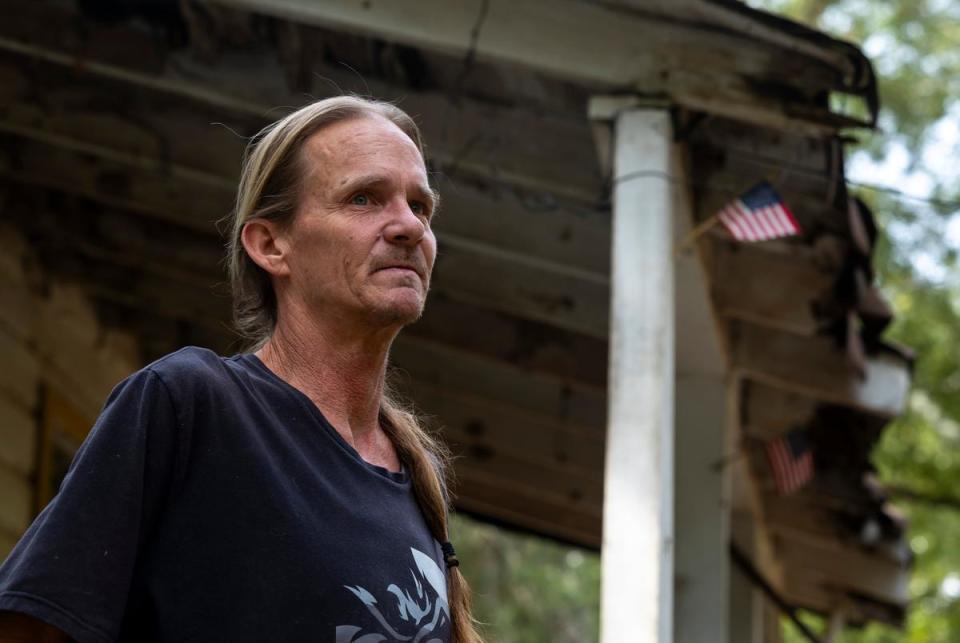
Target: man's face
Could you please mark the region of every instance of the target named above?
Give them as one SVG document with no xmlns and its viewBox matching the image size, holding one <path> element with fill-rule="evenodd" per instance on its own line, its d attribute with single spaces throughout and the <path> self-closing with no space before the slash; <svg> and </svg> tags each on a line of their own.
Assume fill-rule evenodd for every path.
<svg viewBox="0 0 960 643">
<path fill-rule="evenodd" d="M 415 144 L 397 126 L 380 117 L 365 117 L 336 123 L 312 135 L 306 142 L 301 159 L 304 175 L 299 207 L 287 233 L 290 250 L 288 262 L 290 269 L 289 292 L 295 305 L 308 315 L 330 315 L 380 327 L 400 325 L 416 321 L 423 309 L 436 253 L 436 240 L 430 225 L 435 205 L 424 162 Z"/>
</svg>

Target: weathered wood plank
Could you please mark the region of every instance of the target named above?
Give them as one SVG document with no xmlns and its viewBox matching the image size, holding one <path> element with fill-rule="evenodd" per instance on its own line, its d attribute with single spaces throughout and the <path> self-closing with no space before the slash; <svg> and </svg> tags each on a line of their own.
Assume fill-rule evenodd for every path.
<svg viewBox="0 0 960 643">
<path fill-rule="evenodd" d="M 400 367 L 399 378 L 410 377 L 415 381 L 441 388 L 468 392 L 473 395 L 493 400 L 522 412 L 534 414 L 544 422 L 593 434 L 599 438 L 603 437 L 606 417 L 606 396 L 604 391 L 572 381 L 509 366 L 493 359 L 425 340 L 411 335 L 401 334 L 396 341 L 391 352 L 391 361 Z"/>
<path fill-rule="evenodd" d="M 131 92 L 120 82 L 99 85 L 53 66 L 53 79 L 46 74 L 25 75 L 23 60 L 5 60 L 0 52 L 0 101 L 7 103 L 1 123 L 6 131 L 119 161 L 168 177 L 180 173 L 224 188 L 219 213 L 229 210 L 246 139 L 267 122 L 263 120 L 235 117 L 231 121 L 215 110 L 196 108 L 161 93 L 145 91 Z M 498 170 L 498 182 L 480 184 L 468 177 L 439 173 L 437 183 L 444 196 L 444 216 L 437 221 L 448 233 L 483 241 L 584 269 L 601 277 L 607 273 L 609 260 L 609 224 L 607 211 L 504 186 L 503 170 Z M 556 151 L 540 162 L 560 170 L 556 161 L 583 157 L 572 150 Z M 431 154 L 443 145 L 424 127 Z M 459 121 L 457 128 L 443 128 L 463 134 L 478 129 Z M 546 140 L 570 140 L 569 132 L 558 132 L 542 137 Z M 520 132 L 534 129 L 535 122 L 510 125 Z M 582 166 L 561 169 L 571 175 L 583 174 Z M 537 166 L 533 159 L 521 159 L 525 168 Z M 100 96 L 111 96 L 113 105 L 103 105 Z M 36 99 L 37 92 L 46 96 L 42 103 Z M 593 196 L 601 197 L 599 185 Z M 28 80 L 39 76 L 43 82 Z"/>
<path fill-rule="evenodd" d="M 158 309 L 171 316 L 216 330 L 229 319 L 229 304 L 221 264 L 222 244 L 214 237 L 183 230 L 175 232 L 152 220 L 89 204 L 31 198 L 45 193 L 19 193 L 9 216 L 34 238 L 43 239 L 42 254 L 66 278 L 78 279 L 102 295 L 113 292 L 113 299 L 155 314 Z M 443 294 L 443 282 L 432 291 L 424 318 L 404 333 L 503 361 L 533 372 L 541 372 L 602 388 L 606 379 L 606 341 L 457 301 Z"/>
<path fill-rule="evenodd" d="M 869 548 L 864 547 L 860 539 L 861 526 L 868 517 L 867 511 L 863 508 L 849 505 L 829 507 L 817 499 L 806 496 L 784 497 L 774 493 L 764 493 L 764 509 L 770 531 L 779 536 L 831 550 L 842 554 L 852 549 L 861 553 L 865 558 L 878 560 L 880 565 L 895 564 L 907 570 L 911 556 L 908 544 L 902 540 L 888 538 L 872 544 Z"/>
<path fill-rule="evenodd" d="M 226 46 L 218 55 L 215 65 L 162 49 L 162 42 L 145 31 L 130 27 L 105 28 L 101 38 L 124 41 L 125 51 L 96 42 L 97 25 L 87 23 L 74 13 L 49 7 L 42 11 L 19 11 L 12 15 L 0 15 L 0 48 L 62 67 L 75 76 L 78 68 L 84 73 L 69 86 L 78 87 L 90 76 L 115 80 L 113 94 L 132 96 L 134 105 L 152 102 L 158 92 L 190 99 L 185 105 L 172 104 L 174 113 L 182 114 L 194 108 L 203 113 L 203 102 L 218 108 L 206 119 L 196 120 L 191 132 L 201 136 L 230 137 L 226 129 L 209 134 L 201 126 L 216 122 L 236 123 L 241 134 L 249 135 L 278 116 L 277 107 L 293 108 L 315 98 L 340 93 L 339 88 L 398 102 L 421 123 L 432 154 L 446 172 L 480 176 L 593 202 L 603 196 L 599 172 L 589 153 L 592 147 L 587 123 L 578 115 L 558 115 L 464 98 L 452 100 L 446 91 L 417 91 L 358 76 L 341 66 L 332 66 L 319 59 L 310 62 L 324 71 L 311 76 L 312 86 L 292 90 L 286 83 L 289 76 L 277 53 L 261 43 L 258 50 L 233 51 Z M 48 37 L 51 32 L 83 33 L 94 42 L 72 47 L 70 39 Z M 176 119 L 166 125 L 150 115 L 150 109 L 136 110 L 158 134 L 168 131 Z M 173 156 L 181 149 L 189 154 L 186 137 L 168 147 Z M 144 52 L 144 60 L 131 59 L 129 51 Z M 128 86 L 140 87 L 145 91 L 130 93 Z M 536 132 L 537 136 L 514 135 Z M 158 103 L 171 103 L 161 97 Z"/>
<path fill-rule="evenodd" d="M 674 20 L 656 18 L 650 15 L 567 1 L 529 0 L 515 1 L 493 0 L 485 7 L 477 0 L 452 4 L 439 0 L 368 5 L 356 0 L 342 0 L 318 5 L 305 0 L 215 0 L 216 4 L 235 7 L 303 23 L 325 25 L 366 33 L 421 47 L 464 54 L 472 48 L 476 55 L 532 67 L 580 80 L 621 85 L 630 84 L 653 72 L 668 69 L 669 62 L 683 69 L 693 69 L 694 63 L 705 67 L 703 72 L 722 73 L 766 74 L 776 67 L 795 67 L 808 82 L 818 78 L 821 82 L 837 77 L 820 63 L 813 63 L 814 69 L 803 70 L 798 61 L 776 60 L 777 49 L 755 44 L 756 52 L 746 52 L 735 35 L 706 30 Z M 684 57 L 678 56 L 672 46 L 678 39 L 698 45 Z M 472 33 L 479 18 L 482 37 L 473 42 Z M 596 42 L 604 42 L 604 47 L 594 47 Z"/>
<path fill-rule="evenodd" d="M 747 436 L 764 441 L 772 439 L 797 426 L 806 426 L 813 420 L 818 404 L 817 400 L 805 395 L 747 380 L 743 382 L 743 394 L 742 423 L 743 431 Z"/>
<path fill-rule="evenodd" d="M 602 480 L 590 479 L 573 469 L 543 464 L 533 459 L 512 455 L 503 451 L 480 449 L 465 446 L 452 439 L 450 445 L 455 455 L 455 470 L 469 469 L 474 472 L 480 472 L 500 480 L 506 484 L 528 489 L 535 489 L 543 496 L 567 503 L 572 508 L 598 508 L 602 506 L 603 496 Z"/>
<path fill-rule="evenodd" d="M 400 369 L 399 382 L 422 382 L 424 386 L 440 386 L 445 390 L 458 390 L 490 400 L 497 400 L 529 416 L 533 423 L 557 428 L 559 438 L 568 432 L 591 434 L 597 442 L 602 440 L 605 414 L 605 399 L 602 388 L 576 381 L 574 371 L 568 377 L 511 365 L 494 355 L 484 354 L 483 348 L 464 343 L 459 347 L 442 343 L 442 339 L 426 332 L 419 334 L 405 333 L 398 339 L 393 352 L 393 362 Z M 117 270 L 117 263 L 86 259 L 80 264 L 71 264 L 64 269 L 77 278 L 91 295 L 110 299 L 146 311 L 163 311 L 162 315 L 181 319 L 191 324 L 226 334 L 225 322 L 229 317 L 229 300 L 222 294 L 218 294 L 211 283 L 209 287 L 169 281 L 169 277 L 153 274 L 132 263 L 123 270 Z M 55 257 L 70 262 L 69 248 L 53 246 Z M 568 444 L 564 451 L 568 453 L 577 447 Z"/>
<path fill-rule="evenodd" d="M 649 13 L 615 10 L 602 5 L 550 0 L 499 0 L 450 4 L 442 0 L 369 4 L 354 0 L 318 4 L 297 0 L 265 3 L 261 0 L 216 0 L 221 4 L 304 23 L 321 25 L 382 37 L 388 40 L 439 51 L 499 60 L 582 82 L 598 83 L 618 88 L 641 88 L 648 95 L 663 91 L 682 104 L 739 117 L 776 122 L 782 126 L 790 122 L 789 114 L 804 111 L 815 112 L 815 92 L 843 86 L 843 71 L 794 51 L 790 56 L 770 43 L 755 41 L 743 48 L 740 35 L 670 18 L 660 19 Z M 792 101 L 784 96 L 774 101 L 754 88 L 774 81 L 780 87 L 785 81 L 797 89 Z M 816 120 L 814 113 L 795 119 L 799 125 Z M 481 31 L 475 40 L 471 34 L 479 19 Z M 693 43 L 679 51 L 675 42 Z M 783 103 L 798 103 L 791 111 Z"/>
<path fill-rule="evenodd" d="M 547 421 L 529 412 L 524 413 L 503 404 L 497 400 L 479 396 L 470 392 L 408 380 L 403 387 L 403 391 L 427 417 L 431 423 L 442 427 L 442 433 L 447 440 L 458 445 L 468 453 L 476 452 L 477 457 L 494 456 L 500 452 L 562 471 L 568 471 L 593 485 L 600 486 L 602 482 L 603 450 L 603 438 L 573 427 Z"/>
<path fill-rule="evenodd" d="M 600 382 L 583 382 L 576 364 L 577 354 L 568 354 L 563 335 L 555 334 L 557 344 L 545 346 L 546 357 L 511 359 L 509 354 L 488 351 L 487 343 L 476 343 L 471 337 L 431 332 L 431 328 L 457 323 L 473 313 L 471 308 L 461 309 L 456 303 L 444 302 L 438 306 L 434 319 L 429 304 L 427 319 L 411 328 L 399 341 L 394 354 L 397 364 L 408 373 L 414 373 L 429 382 L 455 380 L 470 390 L 478 373 L 489 373 L 488 380 L 492 383 L 502 380 L 504 367 L 516 375 L 508 381 L 529 391 L 511 398 L 521 408 L 536 408 L 536 404 L 548 403 L 559 428 L 588 425 L 598 435 L 602 435 L 604 409 Z M 78 251 L 76 247 L 49 245 L 56 258 L 51 261 L 67 261 L 63 268 L 52 267 L 56 273 L 78 280 L 92 296 L 103 297 L 155 315 L 170 317 L 226 335 L 226 322 L 229 317 L 229 300 L 216 286 L 216 276 L 204 279 L 199 275 L 191 281 L 171 280 L 169 270 L 153 272 L 150 259 L 121 263 L 95 252 L 92 259 L 86 248 L 81 250 L 81 263 L 74 263 L 70 257 Z M 537 325 L 498 315 L 501 337 L 513 337 L 517 347 L 521 349 L 527 332 L 537 333 Z M 480 386 L 479 390 L 495 397 L 502 394 L 502 390 Z M 445 361 L 455 362 L 456 367 L 449 371 L 444 370 Z M 603 354 L 593 355 L 594 362 L 603 363 Z M 444 351 L 455 356 L 438 362 Z M 534 384 L 533 388 L 521 386 L 522 381 Z M 423 350 L 432 356 L 430 360 L 424 360 Z M 583 350 L 592 351 L 589 343 Z M 414 347 L 405 352 L 407 344 Z"/>
<path fill-rule="evenodd" d="M 73 151 L 63 148 L 76 143 L 58 140 L 49 144 L 29 138 L 8 138 L 9 148 L 5 159 L 0 160 L 0 174 L 12 179 L 75 194 L 116 207 L 150 214 L 202 232 L 213 233 L 215 221 L 229 211 L 232 192 L 229 183 L 215 177 L 198 176 L 195 171 L 167 169 L 168 175 L 160 168 L 137 168 L 154 161 L 134 161 L 109 149 L 83 144 Z M 537 260 L 518 252 L 512 253 L 441 232 L 435 287 L 448 296 L 602 338 L 607 332 L 606 277 L 548 260 Z M 45 137 L 43 133 L 29 132 L 30 136 Z"/>
<path fill-rule="evenodd" d="M 599 507 L 591 508 L 576 507 L 567 499 L 546 494 L 536 488 L 528 488 L 511 483 L 505 483 L 494 476 L 460 465 L 457 469 L 456 506 L 462 510 L 509 524 L 519 528 L 595 549 L 600 549 L 602 519 Z"/>
<path fill-rule="evenodd" d="M 609 289 L 605 279 L 597 279 L 590 275 L 574 273 L 559 274 L 559 270 L 546 270 L 542 263 L 522 261 L 518 255 L 514 261 L 506 261 L 504 256 L 486 252 L 475 252 L 471 244 L 463 244 L 453 241 L 441 232 L 437 234 L 439 248 L 434 273 L 433 287 L 448 297 L 567 329 L 601 339 L 607 337 Z"/>
<path fill-rule="evenodd" d="M 782 333 L 751 324 L 739 323 L 734 331 L 733 349 L 735 369 L 753 380 L 822 400 L 853 407 L 881 417 L 892 418 L 902 412 L 905 406 L 910 381 L 909 366 L 903 360 L 891 354 L 882 353 L 868 358 L 864 377 L 848 362 L 845 353 L 836 346 L 833 339 L 825 336 L 803 337 Z"/>
<path fill-rule="evenodd" d="M 478 354 L 488 356 L 534 373 L 539 372 L 605 389 L 607 376 L 607 342 L 586 335 L 560 330 L 546 324 L 526 320 L 480 307 L 458 302 L 434 291 L 429 298 L 423 318 L 404 330 L 404 335 L 420 337 Z"/>
<path fill-rule="evenodd" d="M 817 544 L 780 533 L 776 537 L 777 550 L 788 568 L 799 572 L 819 572 L 824 574 L 825 585 L 841 592 L 845 589 L 895 605 L 906 606 L 910 601 L 908 568 L 900 563 L 869 555 L 858 548 L 848 547 L 838 548 L 831 545 Z M 785 576 L 785 591 L 790 594 L 792 573 Z"/>
<path fill-rule="evenodd" d="M 721 152 L 728 157 L 742 156 L 778 167 L 793 167 L 802 171 L 824 174 L 828 171 L 829 144 L 826 139 L 794 132 L 759 127 L 755 124 L 717 117 L 694 127 L 688 140 L 691 147 L 701 153 L 707 150 Z"/>
<path fill-rule="evenodd" d="M 228 213 L 231 207 L 232 183 L 217 177 L 183 169 L 163 168 L 161 162 L 142 158 L 136 159 L 101 146 L 94 146 L 59 137 L 50 136 L 38 130 L 28 131 L 16 127 L 18 135 L 0 134 L 0 175 L 19 182 L 81 196 L 118 208 L 147 215 L 206 234 L 216 234 L 215 222 Z M 0 122 L 0 130 L 11 128 L 4 122 Z"/>
<path fill-rule="evenodd" d="M 837 275 L 817 264 L 809 247 L 798 247 L 789 254 L 770 252 L 758 247 L 717 241 L 714 245 L 709 269 L 713 276 L 713 299 L 717 312 L 723 316 L 802 335 L 814 335 L 824 325 L 814 312 L 817 301 L 834 298 L 831 291 Z"/>
</svg>

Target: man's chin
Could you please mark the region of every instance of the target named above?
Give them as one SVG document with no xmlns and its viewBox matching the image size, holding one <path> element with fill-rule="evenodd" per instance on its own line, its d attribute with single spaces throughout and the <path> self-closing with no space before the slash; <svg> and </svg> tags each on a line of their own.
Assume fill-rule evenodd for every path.
<svg viewBox="0 0 960 643">
<path fill-rule="evenodd" d="M 386 302 L 382 302 L 380 306 L 377 306 L 374 315 L 379 321 L 385 325 L 397 325 L 404 326 L 416 322 L 422 315 L 424 308 L 424 298 L 418 297 L 410 297 L 394 298 L 390 301 Z"/>
</svg>

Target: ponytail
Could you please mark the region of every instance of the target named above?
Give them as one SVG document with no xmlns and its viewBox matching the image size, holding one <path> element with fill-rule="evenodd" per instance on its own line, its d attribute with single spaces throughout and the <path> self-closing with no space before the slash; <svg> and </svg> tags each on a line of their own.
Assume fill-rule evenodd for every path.
<svg viewBox="0 0 960 643">
<path fill-rule="evenodd" d="M 448 519 L 449 496 L 447 491 L 446 476 L 450 460 L 449 450 L 426 431 L 413 413 L 406 409 L 393 398 L 389 391 L 385 391 L 381 403 L 380 417 L 383 428 L 391 440 L 401 459 L 409 470 L 414 493 L 431 533 L 439 543 L 449 542 Z M 448 600 L 452 623 L 452 643 L 483 643 L 471 613 L 471 592 L 458 566 L 449 566 L 447 570 L 448 588 Z"/>
</svg>

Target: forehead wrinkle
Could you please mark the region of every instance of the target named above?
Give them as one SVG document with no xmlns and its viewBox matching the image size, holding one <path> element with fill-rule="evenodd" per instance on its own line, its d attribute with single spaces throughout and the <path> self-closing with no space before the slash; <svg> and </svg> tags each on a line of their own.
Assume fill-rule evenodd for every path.
<svg viewBox="0 0 960 643">
<path fill-rule="evenodd" d="M 394 180 L 395 173 L 403 174 L 403 168 L 397 168 L 392 161 L 388 167 L 381 163 L 382 170 L 376 167 L 377 163 L 365 168 L 356 166 L 357 159 L 361 159 L 361 165 L 370 157 L 377 159 L 383 154 L 384 148 L 395 146 L 402 148 L 401 156 L 406 156 L 424 176 L 416 179 L 417 191 L 422 193 L 422 197 L 436 203 L 436 194 L 426 178 L 426 167 L 421 153 L 409 136 L 387 119 L 363 117 L 339 122 L 315 132 L 301 149 L 301 161 L 305 167 L 302 175 L 311 185 L 311 191 L 341 190 L 348 185 L 352 186 L 373 185 Z M 389 127 L 385 130 L 376 127 L 356 127 L 357 123 L 368 119 L 373 124 L 385 124 Z M 343 176 L 344 169 L 349 174 L 351 166 L 362 175 L 358 176 Z"/>
</svg>

